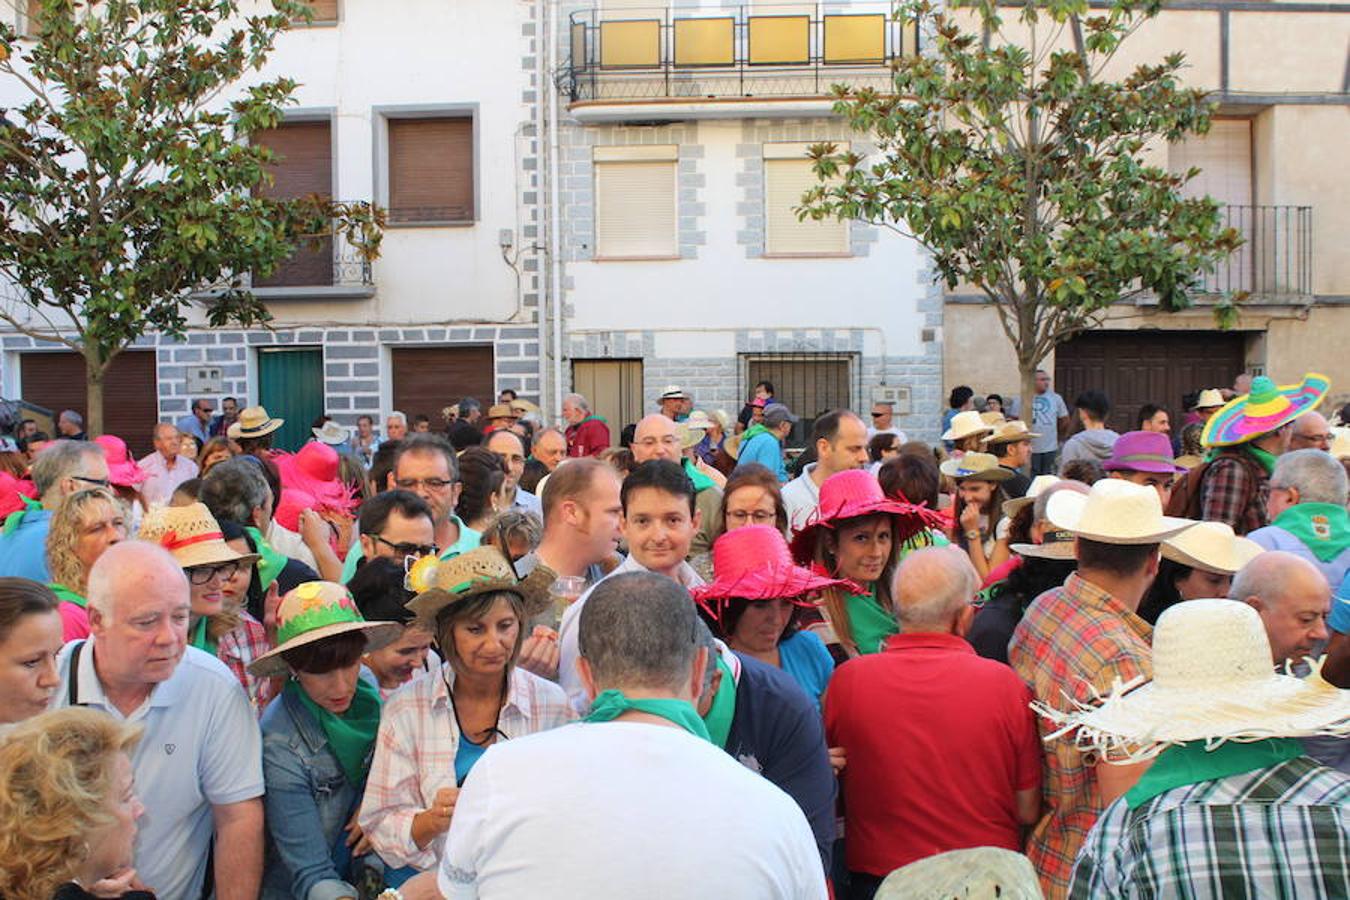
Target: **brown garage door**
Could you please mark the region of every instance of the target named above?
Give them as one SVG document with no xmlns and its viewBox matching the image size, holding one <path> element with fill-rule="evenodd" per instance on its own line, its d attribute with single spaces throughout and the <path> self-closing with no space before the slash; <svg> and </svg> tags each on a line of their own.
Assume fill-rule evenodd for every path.
<svg viewBox="0 0 1350 900">
<path fill-rule="evenodd" d="M 1143 404 L 1152 403 L 1167 408 L 1176 434 L 1184 417 L 1183 396 L 1203 388 L 1231 386 L 1235 376 L 1243 370 L 1245 338 L 1241 332 L 1211 332 L 1108 331 L 1083 334 L 1060 346 L 1056 352 L 1055 387 L 1071 408 L 1075 397 L 1086 389 L 1102 389 L 1113 404 L 1108 425 L 1121 433 L 1135 428 L 1137 412 Z"/>
<path fill-rule="evenodd" d="M 155 351 L 126 351 L 115 357 L 106 374 L 104 392 L 105 432 L 122 437 L 135 455 L 144 455 L 152 450 L 152 430 L 159 417 Z M 87 382 L 83 357 L 73 352 L 33 352 L 21 356 L 21 383 L 23 399 L 51 409 L 54 416 L 64 409 L 73 409 L 88 419 Z"/>
<path fill-rule="evenodd" d="M 404 412 L 410 420 L 417 414 L 429 415 L 434 430 L 444 430 L 444 422 L 439 412 L 446 406 L 456 403 L 467 396 L 477 398 L 486 410 L 495 401 L 493 349 L 490 345 L 463 347 L 415 348 L 396 348 L 391 351 L 393 373 L 392 386 L 393 408 Z"/>
</svg>

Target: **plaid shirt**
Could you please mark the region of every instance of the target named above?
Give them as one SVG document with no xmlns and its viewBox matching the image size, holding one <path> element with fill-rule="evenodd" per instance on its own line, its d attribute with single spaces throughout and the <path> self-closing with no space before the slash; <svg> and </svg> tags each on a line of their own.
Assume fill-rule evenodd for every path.
<svg viewBox="0 0 1350 900">
<path fill-rule="evenodd" d="M 1205 471 L 1200 489 L 1201 497 L 1201 520 L 1225 522 L 1230 525 L 1238 535 L 1243 535 L 1269 524 L 1266 509 L 1270 480 L 1262 465 L 1239 447 L 1220 454 Z"/>
<path fill-rule="evenodd" d="M 1032 603 L 1014 633 L 1009 648 L 1009 662 L 1041 702 L 1059 709 L 1070 709 L 1065 693 L 1080 703 L 1108 693 L 1114 680 L 1128 681 L 1141 675 L 1151 676 L 1151 627 L 1109 594 L 1074 574 L 1060 587 L 1044 593 Z M 1046 748 L 1044 784 L 1047 813 L 1033 830 L 1026 853 L 1039 873 L 1048 898 L 1065 896 L 1076 854 L 1103 807 L 1094 770 L 1095 761 L 1087 758 L 1071 741 L 1056 740 Z M 1042 733 L 1053 731 L 1056 727 L 1042 721 Z"/>
<path fill-rule="evenodd" d="M 1131 810 L 1123 797 L 1108 809 L 1088 837 L 1074 869 L 1070 893 L 1074 900 L 1102 897 L 1160 898 L 1286 897 L 1313 900 L 1350 896 L 1350 779 L 1301 756 L 1275 766 L 1171 789 Z"/>
<path fill-rule="evenodd" d="M 385 704 L 375 746 L 374 756 L 359 814 L 359 823 L 377 853 L 391 867 L 411 866 L 423 870 L 435 868 L 446 838 L 442 834 L 419 851 L 412 838 L 412 818 L 429 807 L 439 788 L 456 788 L 455 759 L 459 742 L 459 730 L 449 699 L 447 680 L 453 685 L 453 671 L 448 663 L 439 670 L 415 678 L 392 695 Z M 508 738 L 517 738 L 566 724 L 573 718 L 561 687 L 518 668 L 513 667 L 507 700 L 501 711 L 498 728 Z"/>
<path fill-rule="evenodd" d="M 242 685 L 256 714 L 260 714 L 275 694 L 276 679 L 255 677 L 247 671 L 248 665 L 272 648 L 263 625 L 246 613 L 242 613 L 242 622 L 217 640 L 217 656 L 231 671 Z"/>
</svg>

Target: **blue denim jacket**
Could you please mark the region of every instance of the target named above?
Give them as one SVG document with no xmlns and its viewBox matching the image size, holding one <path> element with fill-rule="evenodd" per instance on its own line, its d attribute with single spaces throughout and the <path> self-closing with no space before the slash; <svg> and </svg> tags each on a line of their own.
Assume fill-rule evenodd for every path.
<svg viewBox="0 0 1350 900">
<path fill-rule="evenodd" d="M 358 895 L 333 860 L 333 849 L 344 839 L 343 830 L 361 793 L 347 781 L 320 725 L 298 699 L 285 691 L 266 710 L 261 719 L 266 820 L 269 839 L 261 900 L 331 900 Z"/>
</svg>

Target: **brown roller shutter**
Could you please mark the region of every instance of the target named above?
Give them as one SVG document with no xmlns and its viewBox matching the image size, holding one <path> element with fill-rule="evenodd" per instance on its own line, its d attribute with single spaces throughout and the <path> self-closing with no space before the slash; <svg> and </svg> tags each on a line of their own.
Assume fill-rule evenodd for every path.
<svg viewBox="0 0 1350 900">
<path fill-rule="evenodd" d="M 338 0 L 308 0 L 308 4 L 313 10 L 313 18 L 309 21 L 313 24 L 337 22 L 338 18 Z"/>
<path fill-rule="evenodd" d="M 104 390 L 105 432 L 123 438 L 136 456 L 152 451 L 152 430 L 159 417 L 155 351 L 127 351 L 115 357 L 106 374 Z M 23 400 L 51 409 L 54 418 L 64 409 L 74 409 L 88 420 L 87 381 L 83 357 L 73 352 L 34 352 L 21 355 L 21 380 Z"/>
<path fill-rule="evenodd" d="M 406 414 L 410 421 L 416 414 L 427 414 L 431 419 L 433 429 L 444 430 L 444 421 L 439 414 L 442 409 L 468 396 L 478 399 L 486 409 L 495 400 L 493 348 L 488 345 L 462 347 L 416 348 L 395 348 L 391 352 L 393 374 L 392 383 L 393 408 Z"/>
<path fill-rule="evenodd" d="M 268 146 L 277 156 L 269 170 L 274 182 L 262 190 L 263 195 L 278 199 L 294 199 L 315 194 L 331 198 L 332 177 L 331 125 L 328 121 L 284 123 L 276 128 L 254 133 L 253 143 Z M 333 254 L 331 238 L 325 238 L 316 245 L 308 243 L 299 247 L 292 258 L 279 266 L 270 276 L 253 280 L 256 287 L 307 287 L 331 285 L 333 281 Z"/>
<path fill-rule="evenodd" d="M 388 122 L 389 159 L 389 221 L 395 223 L 426 223 L 471 222 L 475 218 L 474 191 L 473 121 L 471 117 L 394 119 Z"/>
</svg>

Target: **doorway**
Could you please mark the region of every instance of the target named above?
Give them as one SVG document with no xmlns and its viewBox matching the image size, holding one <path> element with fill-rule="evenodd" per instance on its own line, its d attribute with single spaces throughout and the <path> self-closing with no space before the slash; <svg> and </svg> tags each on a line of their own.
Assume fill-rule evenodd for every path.
<svg viewBox="0 0 1350 900">
<path fill-rule="evenodd" d="M 312 437 L 312 422 L 325 413 L 322 348 L 314 347 L 259 348 L 259 401 L 273 418 L 283 418 L 286 422 L 273 436 L 273 448 L 294 452 Z"/>
</svg>

